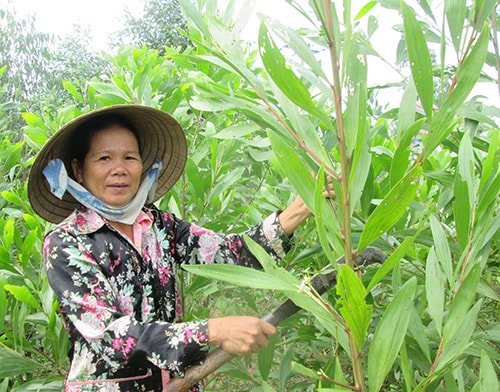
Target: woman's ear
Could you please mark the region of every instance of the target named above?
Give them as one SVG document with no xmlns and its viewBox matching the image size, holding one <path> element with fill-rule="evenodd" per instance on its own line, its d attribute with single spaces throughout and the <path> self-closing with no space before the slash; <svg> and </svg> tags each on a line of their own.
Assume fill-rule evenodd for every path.
<svg viewBox="0 0 500 392">
<path fill-rule="evenodd" d="M 71 162 L 72 169 L 74 177 L 77 181 L 77 182 L 81 184 L 83 180 L 82 171 L 79 163 L 77 159 L 75 157 Z"/>
</svg>

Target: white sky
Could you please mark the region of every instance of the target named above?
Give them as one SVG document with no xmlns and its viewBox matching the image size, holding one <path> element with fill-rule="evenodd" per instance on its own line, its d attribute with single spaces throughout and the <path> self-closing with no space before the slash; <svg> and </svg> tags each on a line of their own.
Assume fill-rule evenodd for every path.
<svg viewBox="0 0 500 392">
<path fill-rule="evenodd" d="M 70 0 L 0 0 L 0 5 L 12 3 L 20 14 L 30 14 L 35 13 L 39 30 L 59 34 L 70 33 L 75 24 L 89 26 L 93 32 L 94 44 L 97 49 L 105 49 L 108 35 L 119 28 L 119 24 L 126 8 L 132 11 L 141 12 L 145 0 Z M 289 26 L 304 25 L 304 20 L 298 21 L 300 17 L 284 0 L 241 0 L 245 14 L 253 9 L 247 28 L 244 32 L 244 36 L 249 39 L 256 40 L 258 32 L 258 22 L 257 13 L 262 13 L 280 21 Z M 374 45 L 376 50 L 384 56 L 389 63 L 395 64 L 398 35 L 392 30 L 392 26 L 400 21 L 397 12 L 376 7 L 371 11 L 379 20 L 380 24 L 371 41 Z M 395 75 L 393 71 L 379 60 L 370 57 L 369 76 L 369 85 L 388 83 L 392 80 L 400 80 L 400 76 Z M 487 85 L 479 85 L 476 91 L 490 97 L 490 104 L 496 104 L 500 103 L 498 92 L 492 83 Z M 355 14 L 369 0 L 353 0 L 352 13 Z M 391 13 L 396 17 L 391 21 Z M 229 0 L 218 0 L 222 3 Z M 387 99 L 394 100 L 394 96 Z M 386 93 L 394 94 L 394 91 Z"/>
</svg>

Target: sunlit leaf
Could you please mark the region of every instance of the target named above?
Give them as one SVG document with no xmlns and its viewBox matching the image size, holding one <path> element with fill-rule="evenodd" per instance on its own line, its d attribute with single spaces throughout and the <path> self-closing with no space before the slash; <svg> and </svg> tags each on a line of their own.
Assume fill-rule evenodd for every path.
<svg viewBox="0 0 500 392">
<path fill-rule="evenodd" d="M 401 5 L 404 22 L 404 31 L 410 63 L 410 66 L 415 84 L 421 102 L 428 119 L 431 119 L 433 114 L 433 97 L 434 91 L 432 75 L 432 64 L 426 39 L 421 27 L 416 18 L 414 11 L 403 1 Z"/>
<path fill-rule="evenodd" d="M 14 222 L 15 224 L 14 219 L 7 219 L 4 224 L 3 233 L 3 241 L 6 249 L 8 249 L 11 247 L 14 237 L 15 227 Z"/>
<path fill-rule="evenodd" d="M 466 0 L 450 0 L 445 2 L 445 8 L 446 20 L 448 24 L 453 44 L 457 53 L 460 51 L 461 38 L 464 31 L 464 23 L 466 15 Z"/>
<path fill-rule="evenodd" d="M 290 282 L 284 281 L 279 277 L 261 271 L 246 267 L 236 265 L 218 264 L 206 264 L 204 265 L 183 265 L 184 269 L 189 272 L 206 278 L 213 279 L 233 284 L 242 287 L 250 287 L 255 289 L 278 290 L 287 291 L 296 290 L 297 286 Z"/>
<path fill-rule="evenodd" d="M 481 31 L 487 18 L 491 15 L 492 12 L 498 4 L 498 0 L 479 0 L 474 2 L 474 27 L 477 31 Z"/>
<path fill-rule="evenodd" d="M 351 268 L 344 264 L 340 266 L 337 282 L 337 293 L 339 297 L 340 313 L 346 322 L 352 332 L 358 346 L 361 348 L 365 340 L 367 331 L 371 321 L 372 311 L 372 306 L 367 304 L 365 300 L 367 292 L 356 273 Z"/>
<path fill-rule="evenodd" d="M 462 138 L 459 148 L 458 165 L 455 182 L 454 193 L 455 199 L 453 204 L 455 214 L 457 237 L 463 250 L 468 246 L 469 231 L 471 224 L 471 209 L 474 203 L 473 194 L 474 196 L 474 185 L 472 176 L 474 161 L 471 142 L 469 133 L 467 131 Z"/>
<path fill-rule="evenodd" d="M 435 248 L 432 246 L 427 257 L 425 283 L 428 311 L 435 324 L 435 328 L 441 336 L 442 330 L 442 325 L 445 297 L 445 280 L 439 264 L 438 258 L 436 255 Z"/>
<path fill-rule="evenodd" d="M 41 306 L 37 300 L 26 286 L 17 286 L 9 284 L 4 285 L 4 289 L 9 292 L 18 300 L 29 305 L 33 308 L 38 308 Z"/>
<path fill-rule="evenodd" d="M 312 101 L 310 93 L 293 71 L 286 63 L 286 59 L 282 54 L 279 48 L 270 36 L 265 24 L 261 22 L 259 33 L 259 48 L 262 59 L 267 71 L 272 79 L 280 89 L 290 100 L 303 109 L 318 117 L 322 118 L 327 125 L 330 121 L 317 107 Z"/>
<path fill-rule="evenodd" d="M 448 282 L 450 286 L 453 284 L 453 265 L 448 240 L 441 224 L 438 220 L 435 215 L 430 215 L 430 222 L 431 228 L 434 244 L 435 254 L 440 265 L 442 271 Z"/>
</svg>

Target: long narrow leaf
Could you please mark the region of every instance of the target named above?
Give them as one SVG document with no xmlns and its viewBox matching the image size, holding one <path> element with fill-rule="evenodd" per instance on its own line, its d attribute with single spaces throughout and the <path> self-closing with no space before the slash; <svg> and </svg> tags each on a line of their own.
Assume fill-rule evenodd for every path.
<svg viewBox="0 0 500 392">
<path fill-rule="evenodd" d="M 441 336 L 442 332 L 442 326 L 445 297 L 445 282 L 434 247 L 431 247 L 427 259 L 425 279 L 426 278 L 425 283 L 428 311 L 435 324 L 436 329 Z"/>
<path fill-rule="evenodd" d="M 0 379 L 16 376 L 36 371 L 42 368 L 42 364 L 35 361 L 22 356 L 22 355 L 15 351 L 9 348 L 2 344 L 0 344 L 0 363 L 2 364 L 0 367 Z"/>
<path fill-rule="evenodd" d="M 470 271 L 462 283 L 456 294 L 447 316 L 443 332 L 443 344 L 445 344 L 454 337 L 461 323 L 463 322 L 473 300 L 478 287 L 481 269 L 480 265 L 475 265 Z"/>
<path fill-rule="evenodd" d="M 450 339 L 442 340 L 444 341 L 441 355 L 438 360 L 437 369 L 443 366 L 447 367 L 449 362 L 455 359 L 459 356 L 464 353 L 464 351 L 474 343 L 471 338 L 475 328 L 478 314 L 483 300 L 479 300 L 465 315 L 461 320 L 455 332 L 454 336 Z"/>
<path fill-rule="evenodd" d="M 484 350 L 481 353 L 480 371 L 479 384 L 479 391 L 499 391 L 499 381 L 492 362 Z"/>
<path fill-rule="evenodd" d="M 487 24 L 485 24 L 477 41 L 470 53 L 461 64 L 458 70 L 456 86 L 451 93 L 443 103 L 440 109 L 434 116 L 430 124 L 429 135 L 424 141 L 424 158 L 427 158 L 444 140 L 454 126 L 454 117 L 476 84 L 482 70 L 488 51 L 488 46 L 490 30 Z"/>
<path fill-rule="evenodd" d="M 348 325 L 357 343 L 358 347 L 362 348 L 365 339 L 367 331 L 371 321 L 372 311 L 372 306 L 367 304 L 365 298 L 367 293 L 365 288 L 356 274 L 352 269 L 346 265 L 341 265 L 339 271 L 337 285 L 337 294 L 339 295 L 340 313 Z"/>
<path fill-rule="evenodd" d="M 472 147 L 469 132 L 466 132 L 462 138 L 459 148 L 458 159 L 458 166 L 456 175 L 454 192 L 455 200 L 453 204 L 454 208 L 456 224 L 457 237 L 462 250 L 464 250 L 468 245 L 469 232 L 471 224 L 471 212 L 474 202 L 474 185 L 472 175 L 474 168 L 474 160 Z"/>
<path fill-rule="evenodd" d="M 406 237 L 400 245 L 390 256 L 377 270 L 367 287 L 368 292 L 372 290 L 374 286 L 380 282 L 397 264 L 404 256 L 411 247 L 415 240 L 416 236 Z"/>
<path fill-rule="evenodd" d="M 322 119 L 326 124 L 330 123 L 330 119 L 320 111 L 312 101 L 310 93 L 301 81 L 287 65 L 284 57 L 281 53 L 279 48 L 270 36 L 265 24 L 262 22 L 259 31 L 259 48 L 262 60 L 270 77 L 287 97 L 298 106 L 310 113 Z"/>
<path fill-rule="evenodd" d="M 270 132 L 269 136 L 273 150 L 277 158 L 275 162 L 279 167 L 283 175 L 288 178 L 309 209 L 314 212 L 319 211 L 316 214 L 323 224 L 326 225 L 325 230 L 332 237 L 328 239 L 331 243 L 334 249 L 342 249 L 341 240 L 340 226 L 332 208 L 328 201 L 323 197 L 316 197 L 319 190 L 315 191 L 316 187 L 316 183 L 304 161 L 299 154 L 299 151 L 293 148 L 274 132 Z M 318 186 L 323 186 L 321 181 Z"/>
<path fill-rule="evenodd" d="M 440 223 L 434 215 L 430 215 L 430 224 L 433 238 L 435 253 L 438 260 L 443 273 L 447 280 L 449 285 L 452 286 L 453 282 L 453 267 L 450 250 L 447 238 L 443 229 Z"/>
<path fill-rule="evenodd" d="M 445 2 L 445 10 L 446 18 L 450 31 L 452 39 L 453 44 L 457 53 L 459 53 L 461 40 L 464 29 L 464 23 L 466 15 L 466 0 L 449 0 Z"/>
<path fill-rule="evenodd" d="M 410 66 L 417 91 L 427 117 L 431 120 L 433 113 L 433 91 L 434 93 L 432 74 L 432 64 L 425 36 L 416 18 L 414 11 L 404 2 L 401 2 L 404 23 L 404 33 L 410 62 Z"/>
<path fill-rule="evenodd" d="M 422 171 L 421 166 L 415 166 L 404 178 L 395 185 L 369 217 L 367 221 L 359 242 L 358 248 L 359 252 L 367 246 L 386 232 L 399 220 L 415 197 Z"/>
<path fill-rule="evenodd" d="M 410 309 L 413 305 L 413 301 L 417 286 L 417 282 L 416 278 L 412 278 L 406 282 L 396 294 L 384 313 L 375 331 L 368 355 L 368 380 L 370 392 L 375 392 L 379 391 L 396 358 L 407 331 L 411 313 Z"/>
</svg>

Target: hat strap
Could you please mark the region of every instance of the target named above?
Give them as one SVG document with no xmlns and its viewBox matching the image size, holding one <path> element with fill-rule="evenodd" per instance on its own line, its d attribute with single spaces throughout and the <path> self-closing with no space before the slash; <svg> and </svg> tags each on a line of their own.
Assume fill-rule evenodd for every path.
<svg viewBox="0 0 500 392">
<path fill-rule="evenodd" d="M 110 206 L 95 196 L 80 184 L 68 176 L 65 166 L 61 159 L 55 159 L 50 161 L 42 171 L 49 184 L 51 193 L 58 198 L 61 199 L 66 190 L 80 203 L 90 209 L 94 210 L 106 219 L 127 224 L 133 224 L 145 203 L 150 202 L 154 199 L 159 173 L 162 167 L 162 159 L 157 159 L 146 175 L 133 199 L 126 205 L 122 207 L 114 207 Z"/>
</svg>

